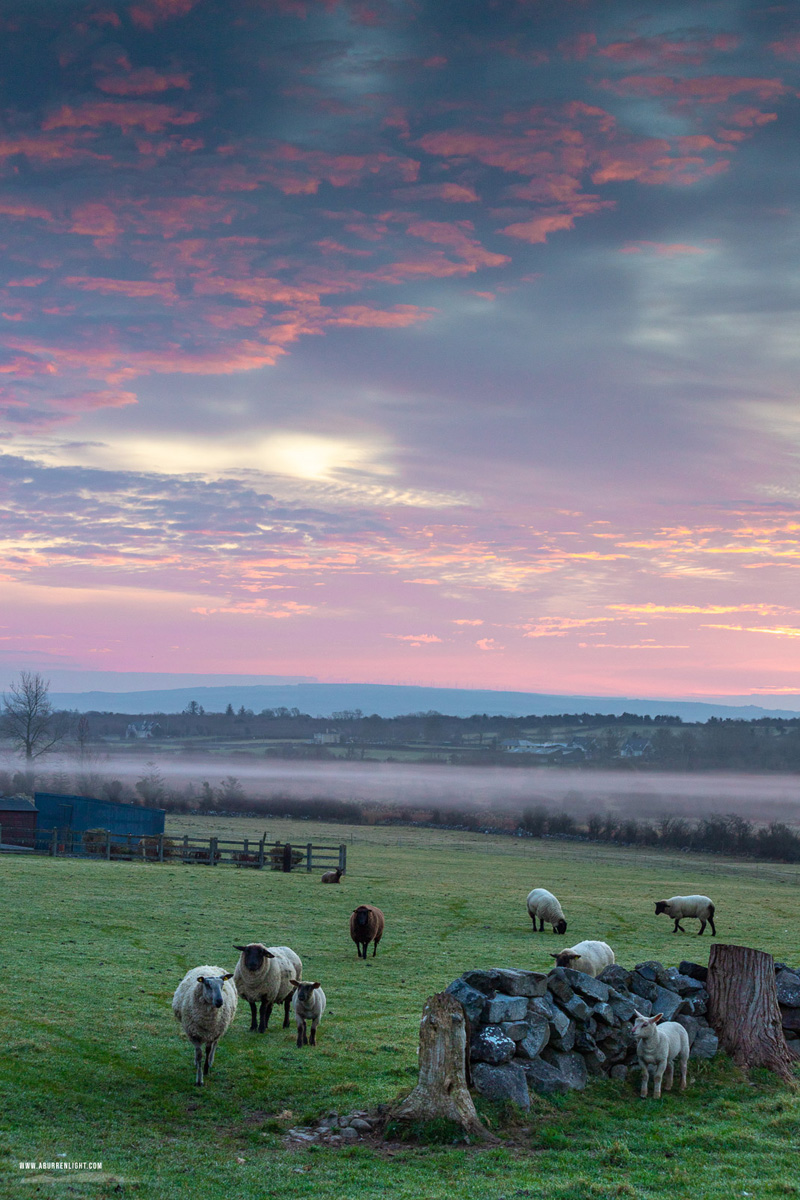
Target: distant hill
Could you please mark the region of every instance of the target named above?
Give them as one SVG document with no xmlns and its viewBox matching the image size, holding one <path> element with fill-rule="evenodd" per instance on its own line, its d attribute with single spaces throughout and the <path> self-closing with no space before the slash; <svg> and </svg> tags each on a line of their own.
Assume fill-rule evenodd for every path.
<svg viewBox="0 0 800 1200">
<path fill-rule="evenodd" d="M 462 717 L 477 714 L 516 716 L 537 715 L 541 716 L 583 712 L 619 715 L 627 711 L 638 716 L 673 715 L 687 722 L 703 722 L 713 717 L 749 720 L 761 717 L 800 717 L 799 709 L 770 709 L 745 702 L 750 698 L 731 698 L 734 703 L 641 699 L 623 697 L 559 695 L 508 691 L 480 690 L 369 684 L 325 684 L 314 682 L 249 684 L 233 683 L 131 691 L 51 692 L 51 700 L 56 707 L 82 711 L 99 711 L 131 714 L 174 713 L 182 711 L 193 700 L 210 712 L 224 711 L 229 702 L 236 710 L 243 706 L 257 712 L 267 708 L 296 708 L 313 716 L 329 716 L 334 712 L 359 709 L 367 716 L 374 713 L 384 717 L 435 710 L 443 714 Z"/>
</svg>

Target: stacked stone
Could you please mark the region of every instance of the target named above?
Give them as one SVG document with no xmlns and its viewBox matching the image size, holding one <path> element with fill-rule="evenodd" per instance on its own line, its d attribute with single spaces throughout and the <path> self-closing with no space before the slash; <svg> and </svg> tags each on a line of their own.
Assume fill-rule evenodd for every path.
<svg viewBox="0 0 800 1200">
<path fill-rule="evenodd" d="M 800 1058 L 800 971 L 788 967 L 783 963 L 775 963 L 777 996 L 781 1012 L 784 1034 L 788 1045 L 796 1057 Z"/>
<path fill-rule="evenodd" d="M 462 1003 L 472 1028 L 470 1051 L 473 1084 L 481 1094 L 493 1099 L 510 1099 L 526 1109 L 530 1106 L 529 1088 L 546 1095 L 585 1088 L 589 1075 L 625 1079 L 629 1066 L 637 1060 L 631 1029 L 635 1010 L 648 1015 L 657 1012 L 683 1025 L 689 1036 L 692 1058 L 710 1058 L 716 1053 L 718 1041 L 705 1016 L 708 996 L 705 986 L 706 968 L 683 961 L 677 970 L 649 960 L 629 971 L 618 965 L 610 966 L 597 978 L 560 966 L 548 974 L 501 968 L 467 971 L 446 989 Z"/>
</svg>

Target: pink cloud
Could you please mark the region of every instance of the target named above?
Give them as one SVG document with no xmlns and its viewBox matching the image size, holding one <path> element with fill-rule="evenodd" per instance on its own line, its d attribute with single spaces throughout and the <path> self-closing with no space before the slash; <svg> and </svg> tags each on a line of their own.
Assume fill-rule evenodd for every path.
<svg viewBox="0 0 800 1200">
<path fill-rule="evenodd" d="M 505 265 L 512 260 L 507 256 L 485 250 L 475 238 L 469 236 L 469 232 L 474 228 L 471 222 L 465 221 L 454 223 L 431 221 L 416 221 L 408 226 L 407 233 L 432 243 L 446 245 L 473 268 Z"/>
<path fill-rule="evenodd" d="M 117 294 L 131 298 L 144 299 L 157 298 L 170 302 L 177 300 L 177 294 L 173 283 L 162 283 L 146 280 L 127 280 L 91 277 L 69 276 L 64 281 L 67 285 L 75 286 L 83 290 L 100 292 L 106 294 Z"/>
<path fill-rule="evenodd" d="M 473 188 L 454 183 L 414 185 L 396 191 L 395 195 L 400 199 L 421 200 L 438 199 L 452 203 L 473 203 L 479 201 L 479 197 Z"/>
<path fill-rule="evenodd" d="M 529 220 L 510 224 L 500 231 L 506 235 L 534 244 L 545 243 L 549 234 L 560 231 L 574 228 L 574 218 L 568 214 L 533 217 Z"/>
<path fill-rule="evenodd" d="M 104 76 L 96 80 L 96 86 L 102 91 L 112 95 L 126 96 L 130 95 L 134 96 L 158 93 L 175 88 L 186 90 L 190 88 L 190 74 L 183 72 L 158 72 L 148 66 L 135 70 L 131 70 L 126 74 L 114 76 Z"/>
<path fill-rule="evenodd" d="M 619 95 L 630 95 L 673 98 L 680 103 L 721 104 L 742 93 L 753 93 L 763 100 L 773 100 L 789 93 L 790 89 L 779 79 L 720 75 L 679 78 L 662 75 L 631 75 L 615 81 L 603 80 L 601 86 Z"/>
<path fill-rule="evenodd" d="M 783 38 L 769 44 L 768 47 L 773 53 L 781 57 L 791 58 L 800 57 L 800 33 L 788 35 Z"/>
<path fill-rule="evenodd" d="M 181 112 L 170 105 L 143 101 L 113 101 L 95 100 L 76 106 L 64 105 L 45 120 L 41 128 L 46 132 L 56 129 L 98 128 L 104 125 L 116 125 L 124 134 L 140 127 L 149 133 L 160 132 L 169 125 L 191 125 L 200 119 L 200 114 L 195 112 Z"/>
<path fill-rule="evenodd" d="M 662 243 L 651 241 L 643 240 L 638 242 L 628 243 L 620 249 L 620 253 L 631 254 L 638 254 L 644 252 L 650 252 L 662 257 L 677 257 L 681 256 L 703 254 L 707 252 L 705 249 L 684 243 Z"/>
<path fill-rule="evenodd" d="M 142 0 L 132 5 L 129 11 L 130 18 L 134 24 L 140 28 L 151 31 L 158 25 L 186 15 L 194 8 L 199 0 Z"/>
</svg>

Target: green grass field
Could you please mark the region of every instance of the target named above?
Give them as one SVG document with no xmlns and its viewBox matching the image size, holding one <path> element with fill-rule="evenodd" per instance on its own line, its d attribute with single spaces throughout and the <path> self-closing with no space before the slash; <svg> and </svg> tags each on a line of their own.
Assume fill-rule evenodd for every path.
<svg viewBox="0 0 800 1200">
<path fill-rule="evenodd" d="M 779 870 L 669 858 L 567 843 L 469 837 L 436 831 L 386 831 L 269 821 L 269 838 L 348 842 L 348 873 L 339 888 L 321 886 L 318 874 L 258 872 L 221 867 L 119 863 L 7 856 L 0 857 L 0 921 L 5 952 L 0 987 L 0 1196 L 46 1197 L 254 1197 L 423 1200 L 612 1197 L 665 1198 L 800 1197 L 800 1098 L 760 1071 L 749 1082 L 725 1060 L 690 1064 L 689 1090 L 641 1103 L 633 1083 L 590 1082 L 586 1091 L 549 1101 L 537 1097 L 527 1118 L 479 1102 L 480 1112 L 502 1139 L 496 1148 L 412 1145 L 295 1148 L 285 1145 L 283 1131 L 332 1110 L 343 1112 L 389 1102 L 415 1085 L 419 1018 L 424 1000 L 469 967 L 502 965 L 546 970 L 560 938 L 532 934 L 524 900 L 531 886 L 546 885 L 561 897 L 570 925 L 563 945 L 591 936 L 608 940 L 625 966 L 652 957 L 674 965 L 684 956 L 706 962 L 710 940 L 671 935 L 671 922 L 653 915 L 653 899 L 676 892 L 709 892 L 715 899 L 720 940 L 754 946 L 800 966 L 799 889 Z M 202 962 L 234 968 L 233 942 L 290 943 L 303 957 L 305 978 L 321 980 L 329 1000 L 317 1047 L 297 1050 L 276 1009 L 266 1036 L 249 1033 L 249 1006 L 241 1006 L 204 1089 L 194 1087 L 193 1054 L 171 1014 L 171 995 L 186 970 Z M 347 929 L 350 910 L 365 900 L 384 908 L 388 925 L 376 959 L 359 960 Z M 188 818 L 169 822 L 173 832 L 259 837 L 265 822 Z M 103 1171 L 77 1174 L 19 1170 L 19 1162 L 46 1162 L 102 1160 Z"/>
</svg>

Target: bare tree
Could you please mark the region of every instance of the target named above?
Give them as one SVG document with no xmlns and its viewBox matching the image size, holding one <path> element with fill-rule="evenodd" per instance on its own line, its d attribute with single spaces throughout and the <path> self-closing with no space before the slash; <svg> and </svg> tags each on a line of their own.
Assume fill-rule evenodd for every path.
<svg viewBox="0 0 800 1200">
<path fill-rule="evenodd" d="M 64 740 L 69 730 L 69 714 L 54 711 L 49 698 L 49 682 L 38 673 L 22 671 L 19 680 L 11 683 L 8 695 L 3 694 L 2 709 L 0 716 L 0 729 L 11 741 L 17 750 L 24 753 L 26 762 L 30 764 Z"/>
</svg>

